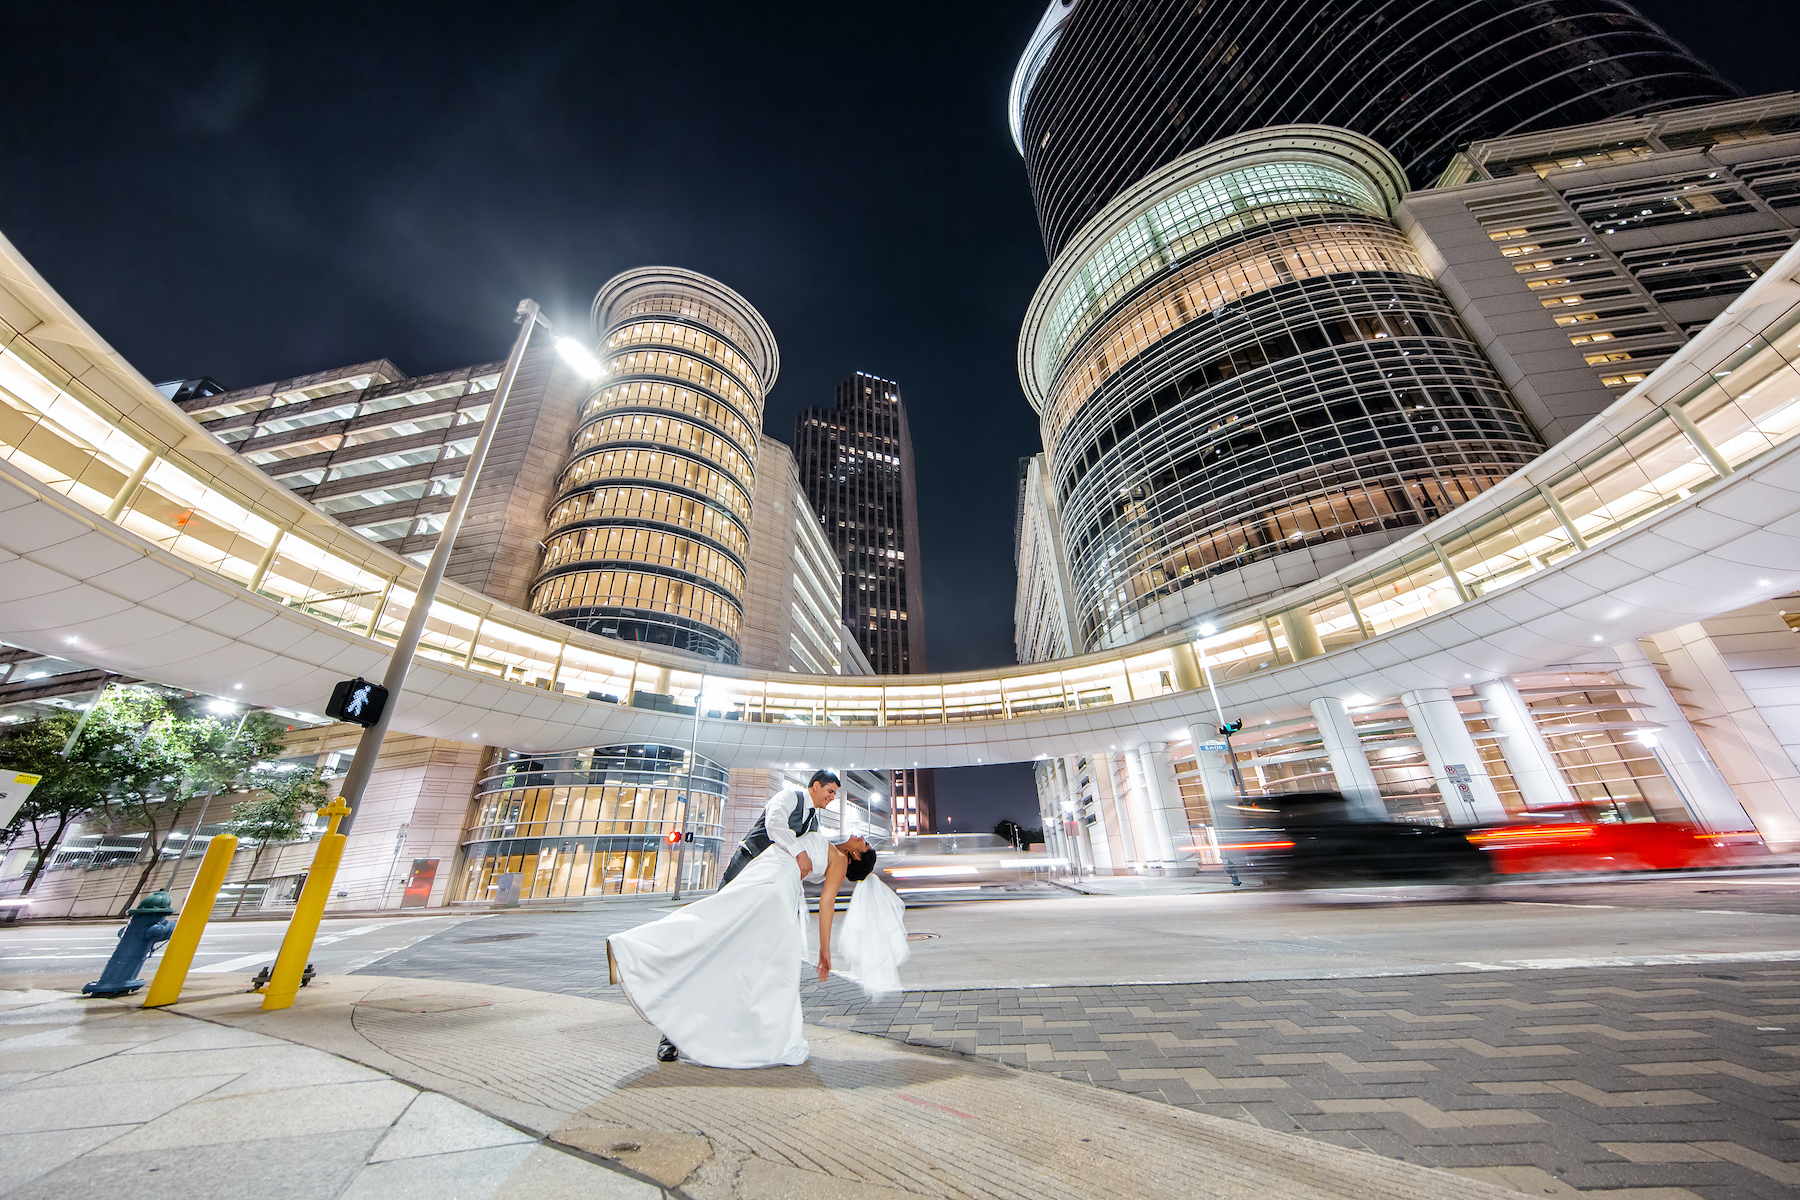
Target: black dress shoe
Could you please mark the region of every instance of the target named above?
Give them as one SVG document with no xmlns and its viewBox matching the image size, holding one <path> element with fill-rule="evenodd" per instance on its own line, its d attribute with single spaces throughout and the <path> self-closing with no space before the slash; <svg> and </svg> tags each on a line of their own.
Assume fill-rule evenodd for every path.
<svg viewBox="0 0 1800 1200">
<path fill-rule="evenodd" d="M 660 1041 L 656 1051 L 656 1059 L 660 1062 L 676 1062 L 679 1058 L 678 1048 L 664 1036 Z"/>
</svg>

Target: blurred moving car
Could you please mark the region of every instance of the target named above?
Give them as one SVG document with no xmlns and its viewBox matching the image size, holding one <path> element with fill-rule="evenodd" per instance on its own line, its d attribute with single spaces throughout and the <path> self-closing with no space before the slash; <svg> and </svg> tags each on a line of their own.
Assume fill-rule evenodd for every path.
<svg viewBox="0 0 1800 1200">
<path fill-rule="evenodd" d="M 903 896 L 942 891 L 1016 886 L 1050 874 L 1063 864 L 1062 860 L 1022 851 L 995 834 L 907 835 L 881 847 L 877 871 L 894 891 Z"/>
<path fill-rule="evenodd" d="M 1730 862 L 1728 842 L 1733 835 L 1709 833 L 1692 824 L 1678 822 L 1605 820 L 1611 810 L 1595 804 L 1581 803 L 1531 811 L 1526 822 L 1491 827 L 1471 833 L 1469 839 L 1486 850 L 1496 872 L 1507 874 L 1539 872 L 1657 870 L 1711 867 Z"/>
<path fill-rule="evenodd" d="M 1240 871 L 1273 887 L 1292 888 L 1402 882 L 1477 884 L 1490 881 L 1493 871 L 1487 855 L 1462 831 L 1429 825 L 1352 819 L 1346 798 L 1335 792 L 1304 792 L 1248 798 L 1238 807 L 1248 827 L 1220 843 L 1221 852 L 1236 862 Z"/>
</svg>

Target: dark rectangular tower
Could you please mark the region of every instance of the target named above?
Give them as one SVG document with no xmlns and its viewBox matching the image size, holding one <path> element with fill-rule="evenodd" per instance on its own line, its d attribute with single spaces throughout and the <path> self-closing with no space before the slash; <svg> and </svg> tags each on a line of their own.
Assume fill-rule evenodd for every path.
<svg viewBox="0 0 1800 1200">
<path fill-rule="evenodd" d="M 895 382 L 859 372 L 836 386 L 834 407 L 804 409 L 797 418 L 795 445 L 802 486 L 837 556 L 843 573 L 843 622 L 880 676 L 927 671 L 924 606 L 912 441 L 900 390 Z M 932 831 L 930 772 L 895 771 L 895 833 Z"/>
</svg>

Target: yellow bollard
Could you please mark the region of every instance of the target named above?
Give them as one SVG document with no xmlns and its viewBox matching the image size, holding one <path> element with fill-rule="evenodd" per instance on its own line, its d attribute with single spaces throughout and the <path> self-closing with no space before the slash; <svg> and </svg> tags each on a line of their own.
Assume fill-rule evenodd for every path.
<svg viewBox="0 0 1800 1200">
<path fill-rule="evenodd" d="M 175 930 L 165 948 L 162 961 L 146 994 L 142 1007 L 156 1007 L 174 1003 L 178 1000 L 200 939 L 206 926 L 218 892 L 230 865 L 239 840 L 232 835 L 216 835 L 211 839 L 184 903 Z"/>
<path fill-rule="evenodd" d="M 329 819 L 328 831 L 321 839 L 265 990 L 263 1010 L 284 1009 L 293 1005 L 335 877 L 347 838 L 336 831 L 339 820 L 351 810 L 340 797 L 319 811 Z"/>
</svg>

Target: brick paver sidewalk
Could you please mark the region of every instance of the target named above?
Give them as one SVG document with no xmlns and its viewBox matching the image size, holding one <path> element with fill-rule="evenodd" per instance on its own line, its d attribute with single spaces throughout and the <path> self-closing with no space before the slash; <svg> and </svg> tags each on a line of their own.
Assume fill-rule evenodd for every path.
<svg viewBox="0 0 1800 1200">
<path fill-rule="evenodd" d="M 1397 1159 L 1453 1170 L 1534 1195 L 1600 1194 L 1620 1200 L 1795 1196 L 1800 1183 L 1800 970 L 1785 964 L 1749 963 L 1728 966 L 1577 969 L 1332 980 L 911 992 L 885 1004 L 866 1003 L 855 988 L 837 983 L 808 986 L 809 1020 L 1048 1073 Z"/>
</svg>

